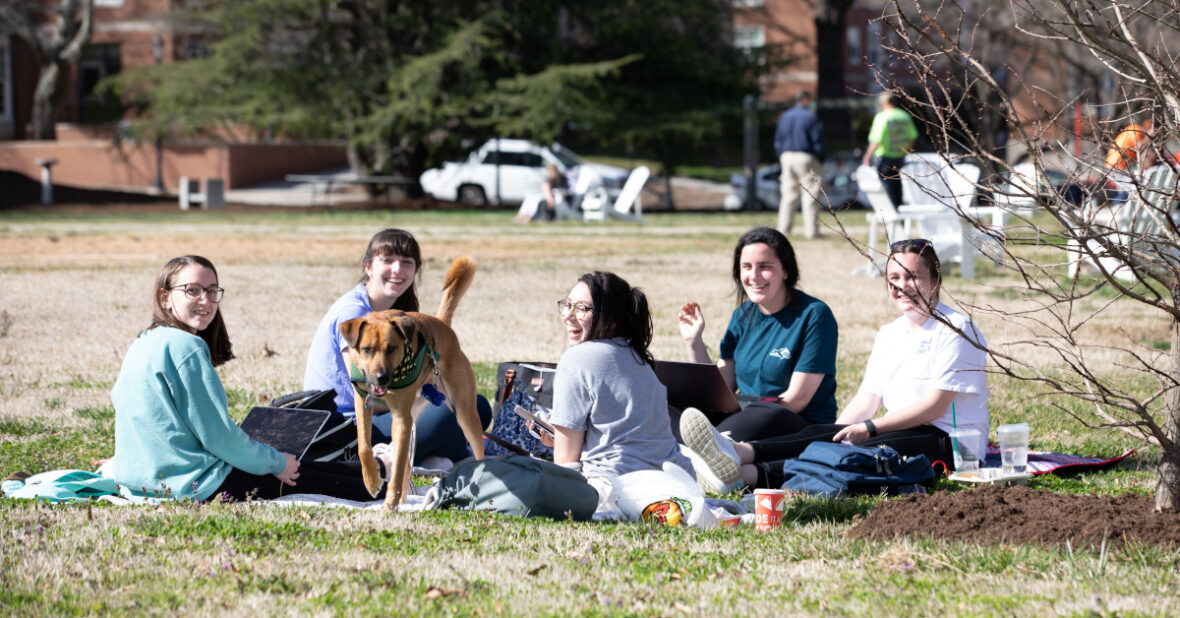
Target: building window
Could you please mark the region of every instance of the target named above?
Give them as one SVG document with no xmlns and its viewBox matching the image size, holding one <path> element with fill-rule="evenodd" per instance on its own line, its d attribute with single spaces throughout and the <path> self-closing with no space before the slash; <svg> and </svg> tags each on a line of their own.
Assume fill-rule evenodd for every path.
<svg viewBox="0 0 1180 618">
<path fill-rule="evenodd" d="M 866 62 L 869 67 L 878 69 L 883 68 L 880 65 L 882 53 L 882 36 L 880 22 L 870 22 L 867 27 Z"/>
<path fill-rule="evenodd" d="M 78 77 L 78 121 L 84 123 L 97 123 L 113 121 L 122 117 L 123 111 L 120 100 L 112 94 L 95 92 L 97 85 L 105 77 L 119 73 L 121 69 L 121 59 L 119 44 L 100 44 L 88 46 L 84 51 L 77 65 Z"/>
<path fill-rule="evenodd" d="M 188 39 L 184 45 L 185 54 L 184 59 L 194 59 L 207 58 L 211 56 L 212 52 L 207 42 L 203 40 Z"/>
<path fill-rule="evenodd" d="M 764 6 L 764 0 L 733 0 L 733 6 L 739 8 L 758 8 Z"/>
<path fill-rule="evenodd" d="M 734 47 L 748 50 L 765 46 L 765 27 L 761 25 L 736 25 L 734 28 Z"/>
<path fill-rule="evenodd" d="M 859 25 L 847 27 L 846 47 L 847 45 L 847 62 L 851 65 L 858 65 L 864 61 L 861 33 Z"/>
<path fill-rule="evenodd" d="M 97 8 L 116 8 L 124 6 L 124 0 L 94 0 L 94 6 Z"/>
</svg>

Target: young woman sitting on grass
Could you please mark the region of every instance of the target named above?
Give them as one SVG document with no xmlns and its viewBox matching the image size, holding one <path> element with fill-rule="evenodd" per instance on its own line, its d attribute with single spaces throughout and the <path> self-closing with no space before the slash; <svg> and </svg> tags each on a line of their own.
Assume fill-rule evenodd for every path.
<svg viewBox="0 0 1180 618">
<path fill-rule="evenodd" d="M 392 309 L 419 312 L 416 282 L 422 263 L 420 248 L 415 238 L 408 231 L 390 228 L 380 231 L 371 238 L 362 260 L 362 275 L 357 284 L 334 303 L 317 326 L 308 354 L 303 387 L 309 390 L 335 389 L 335 410 L 346 417 L 356 417 L 354 393 L 350 380 L 348 345 L 339 329 L 339 323 L 374 312 Z M 426 403 L 415 424 L 414 464 L 420 464 L 426 457 L 435 456 L 457 461 L 469 456 L 466 439 L 453 413 L 446 404 Z M 380 401 L 375 403 L 379 407 L 373 418 L 375 443 L 388 443 L 391 429 L 391 416 Z M 488 426 L 492 416 L 491 406 L 483 396 L 477 396 L 477 407 L 483 426 Z"/>
<path fill-rule="evenodd" d="M 692 476 L 693 469 L 674 438 L 668 413 L 666 389 L 652 370 L 654 361 L 649 349 L 653 330 L 645 294 L 616 275 L 605 271 L 583 274 L 567 296 L 557 303 L 570 348 L 560 358 L 555 376 L 553 410 L 549 419 L 557 433 L 552 443 L 555 463 L 579 469 L 604 498 L 609 494 L 613 478 L 626 473 L 651 469 L 659 470 L 666 461 L 674 462 Z"/>
<path fill-rule="evenodd" d="M 338 462 L 300 464 L 295 457 L 250 439 L 229 417 L 226 394 L 215 368 L 234 358 L 219 304 L 225 293 L 213 264 L 203 257 L 191 255 L 172 259 L 160 270 L 154 295 L 152 324 L 130 345 L 111 396 L 115 409 L 115 455 L 106 468 L 110 477 L 136 495 L 202 501 L 217 497 L 230 500 L 271 499 L 287 493 L 318 493 L 362 502 L 373 499 L 364 488 L 359 464 Z M 383 477 L 391 464 L 387 449 L 377 452 Z"/>
<path fill-rule="evenodd" d="M 981 436 L 977 452 L 983 453 L 989 425 L 985 340 L 968 318 L 940 302 L 941 266 L 932 244 L 923 238 L 892 243 L 886 265 L 887 296 L 902 316 L 878 330 L 859 392 L 845 407 L 835 424 L 813 425 L 791 435 L 752 441 L 734 441 L 720 434 L 698 410 L 685 410 L 680 425 L 687 446 L 699 455 L 698 475 L 717 492 L 738 485 L 778 488 L 783 484 L 782 460 L 798 456 L 811 442 L 825 440 L 869 446 L 887 443 L 903 455 L 925 454 L 930 460 L 953 465 L 953 449 L 948 433 L 953 427 L 978 429 Z M 882 404 L 887 412 L 873 419 Z"/>
<path fill-rule="evenodd" d="M 838 325 L 828 305 L 796 288 L 800 275 L 793 248 L 785 236 L 774 228 L 758 227 L 742 235 L 733 252 L 732 275 L 739 301 L 722 339 L 717 364 L 729 387 L 741 394 L 767 399 L 744 404 L 742 411 L 730 414 L 716 411 L 705 411 L 717 428 L 739 440 L 752 440 L 792 434 L 814 423 L 831 423 L 836 419 L 835 381 Z M 706 322 L 698 304 L 684 304 L 677 319 L 692 362 L 711 363 L 702 335 Z M 679 423 L 679 412 L 672 410 L 674 423 Z"/>
</svg>

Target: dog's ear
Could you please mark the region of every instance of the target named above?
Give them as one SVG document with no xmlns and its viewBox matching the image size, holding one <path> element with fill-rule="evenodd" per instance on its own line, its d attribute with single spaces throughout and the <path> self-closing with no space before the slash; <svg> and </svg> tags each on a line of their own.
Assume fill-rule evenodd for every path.
<svg viewBox="0 0 1180 618">
<path fill-rule="evenodd" d="M 405 341 L 410 342 L 412 346 L 418 330 L 417 325 L 415 321 L 402 315 L 391 315 L 389 318 L 389 323 L 392 329 Z"/>
<path fill-rule="evenodd" d="M 365 319 L 362 317 L 351 319 L 339 324 L 339 330 L 347 342 L 350 348 L 355 348 L 359 342 L 362 334 L 365 323 Z"/>
</svg>

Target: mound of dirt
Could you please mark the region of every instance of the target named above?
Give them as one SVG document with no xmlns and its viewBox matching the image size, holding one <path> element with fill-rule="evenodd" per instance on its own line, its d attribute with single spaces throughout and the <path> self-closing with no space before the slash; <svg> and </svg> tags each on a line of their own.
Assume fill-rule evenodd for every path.
<svg viewBox="0 0 1180 618">
<path fill-rule="evenodd" d="M 908 496 L 883 502 L 848 532 L 849 538 L 880 539 L 927 536 L 940 539 L 972 541 L 979 543 L 1036 543 L 1062 546 L 1067 540 L 1074 547 L 1084 546 L 1119 545 L 1132 541 L 1145 544 L 1172 546 L 1180 545 L 1180 512 L 1154 512 L 1154 499 L 1143 495 L 1091 496 L 1061 494 L 1019 486 L 986 486 L 969 490 Z"/>
</svg>

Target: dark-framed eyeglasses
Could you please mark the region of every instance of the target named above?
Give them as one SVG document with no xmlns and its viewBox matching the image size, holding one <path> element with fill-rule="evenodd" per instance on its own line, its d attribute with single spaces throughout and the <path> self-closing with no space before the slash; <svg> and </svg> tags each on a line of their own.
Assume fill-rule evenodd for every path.
<svg viewBox="0 0 1180 618">
<path fill-rule="evenodd" d="M 167 289 L 171 290 L 182 290 L 187 298 L 194 300 L 199 300 L 204 296 L 214 303 L 220 303 L 224 297 L 225 289 L 215 285 L 207 288 L 201 286 L 195 283 L 190 283 L 182 285 L 172 286 Z"/>
<path fill-rule="evenodd" d="M 580 319 L 584 319 L 587 315 L 593 311 L 593 307 L 583 302 L 572 302 L 568 299 L 562 299 L 556 302 L 560 317 L 565 317 L 572 311 L 576 318 Z"/>
<path fill-rule="evenodd" d="M 904 251 L 907 249 L 912 249 L 918 252 L 922 251 L 929 247 L 933 247 L 931 241 L 921 238 L 905 239 L 896 241 L 890 244 L 890 253 L 895 253 Z"/>
</svg>

